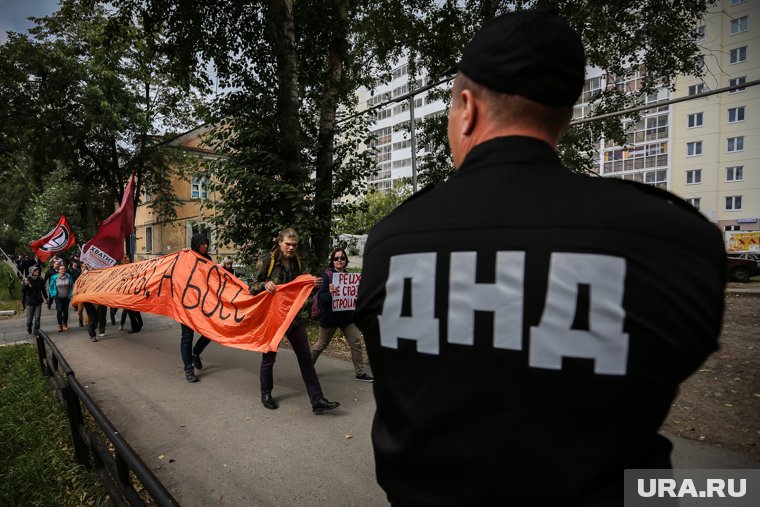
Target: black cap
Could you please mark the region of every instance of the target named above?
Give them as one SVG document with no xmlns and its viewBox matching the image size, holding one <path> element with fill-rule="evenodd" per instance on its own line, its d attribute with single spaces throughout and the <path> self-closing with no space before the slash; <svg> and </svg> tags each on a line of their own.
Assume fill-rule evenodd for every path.
<svg viewBox="0 0 760 507">
<path fill-rule="evenodd" d="M 551 106 L 571 106 L 575 104 L 583 88 L 585 72 L 585 55 L 580 37 L 564 19 L 549 11 L 520 11 L 501 15 L 484 26 L 473 38 L 465 48 L 461 59 L 456 68 L 477 83 L 498 92 L 517 95 Z"/>
</svg>

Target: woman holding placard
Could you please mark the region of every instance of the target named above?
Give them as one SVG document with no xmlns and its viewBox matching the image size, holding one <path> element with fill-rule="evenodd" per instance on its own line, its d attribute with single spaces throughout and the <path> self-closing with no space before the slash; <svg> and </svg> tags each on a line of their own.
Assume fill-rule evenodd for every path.
<svg viewBox="0 0 760 507">
<path fill-rule="evenodd" d="M 336 284 L 333 283 L 335 276 L 346 272 L 348 261 L 347 254 L 343 248 L 339 247 L 331 251 L 329 267 L 322 276 L 322 286 L 315 297 L 318 298 L 319 318 L 320 325 L 318 341 L 314 345 L 312 349 L 312 361 L 316 362 L 320 354 L 326 349 L 338 328 L 342 331 L 348 342 L 351 350 L 351 355 L 357 381 L 373 382 L 373 378 L 364 371 L 362 364 L 361 332 L 353 323 L 354 310 L 333 311 L 333 296 L 339 297 L 336 293 Z"/>
</svg>

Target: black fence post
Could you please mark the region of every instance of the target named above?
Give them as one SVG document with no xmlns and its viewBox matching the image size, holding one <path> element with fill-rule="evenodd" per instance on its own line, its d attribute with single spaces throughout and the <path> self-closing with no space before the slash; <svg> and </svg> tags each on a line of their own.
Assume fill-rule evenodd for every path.
<svg viewBox="0 0 760 507">
<path fill-rule="evenodd" d="M 45 346 L 44 337 L 38 332 L 36 336 L 36 340 L 38 356 L 40 364 L 42 374 L 46 377 L 50 377 L 52 373 L 47 365 L 47 355 Z"/>
<path fill-rule="evenodd" d="M 77 396 L 67 384 L 62 390 L 62 395 L 65 402 L 66 410 L 69 420 L 74 452 L 77 462 L 88 467 L 91 467 L 88 448 L 81 436 L 80 430 L 83 426 L 83 419 L 81 405 Z"/>
</svg>

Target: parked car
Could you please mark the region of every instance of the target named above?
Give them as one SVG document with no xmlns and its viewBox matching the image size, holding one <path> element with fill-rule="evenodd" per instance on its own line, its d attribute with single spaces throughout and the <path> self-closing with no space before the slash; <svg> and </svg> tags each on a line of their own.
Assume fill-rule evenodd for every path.
<svg viewBox="0 0 760 507">
<path fill-rule="evenodd" d="M 754 276 L 760 276 L 760 255 L 752 253 L 743 253 L 741 254 L 730 254 L 727 256 L 728 270 L 728 279 L 731 281 L 746 283 Z"/>
</svg>

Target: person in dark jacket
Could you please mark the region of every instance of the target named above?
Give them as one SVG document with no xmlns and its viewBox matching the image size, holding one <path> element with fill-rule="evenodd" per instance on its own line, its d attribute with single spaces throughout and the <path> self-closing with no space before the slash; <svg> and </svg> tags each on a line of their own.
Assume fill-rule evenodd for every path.
<svg viewBox="0 0 760 507">
<path fill-rule="evenodd" d="M 341 246 L 332 250 L 328 269 L 322 276 L 322 286 L 314 297 L 318 297 L 319 317 L 319 338 L 311 350 L 312 360 L 315 363 L 322 352 L 327 348 L 337 329 L 340 328 L 350 346 L 352 362 L 354 367 L 356 381 L 373 382 L 373 378 L 365 372 L 362 363 L 362 336 L 360 331 L 353 323 L 354 311 L 332 311 L 332 295 L 334 291 L 333 278 L 334 273 L 341 273 L 345 272 L 349 261 L 346 252 Z"/>
<path fill-rule="evenodd" d="M 194 330 L 185 324 L 181 324 L 181 339 L 180 348 L 186 380 L 191 383 L 198 382 L 198 378 L 195 373 L 195 369 L 202 370 L 203 366 L 200 355 L 210 342 L 210 339 L 201 335 L 193 346 Z M 191 249 L 209 260 L 212 260 L 208 254 L 209 244 L 208 238 L 203 233 L 195 233 L 191 239 Z M 134 323 L 132 323 L 133 327 L 132 332 L 136 332 Z"/>
<path fill-rule="evenodd" d="M 273 250 L 262 254 L 257 261 L 253 282 L 250 287 L 251 294 L 256 295 L 266 291 L 272 294 L 276 292 L 278 285 L 285 284 L 293 280 L 305 271 L 297 252 L 299 240 L 297 232 L 291 228 L 286 228 L 280 232 Z M 297 358 L 301 374 L 315 415 L 339 407 L 339 402 L 331 402 L 325 398 L 312 361 L 305 324 L 300 316 L 296 316 L 285 334 Z M 273 382 L 273 368 L 276 360 L 277 352 L 272 351 L 263 354 L 260 369 L 261 402 L 265 408 L 272 410 L 277 409 L 278 405 L 272 396 Z M 322 278 L 315 281 L 315 288 L 321 288 Z"/>
<path fill-rule="evenodd" d="M 448 121 L 448 139 L 456 172 L 441 185 L 418 192 L 371 229 L 365 248 L 355 321 L 363 333 L 373 374 L 376 406 L 372 435 L 377 478 L 392 505 L 451 505 L 620 506 L 624 504 L 624 472 L 633 470 L 633 483 L 643 478 L 636 470 L 670 468 L 671 443 L 659 431 L 680 386 L 719 345 L 727 262 L 720 230 L 689 204 L 669 192 L 641 183 L 575 173 L 561 164 L 557 144 L 569 126 L 575 104 L 584 87 L 585 56 L 581 37 L 564 19 L 550 12 L 525 10 L 499 16 L 483 27 L 464 49 L 453 86 Z"/>
<path fill-rule="evenodd" d="M 40 275 L 40 270 L 37 266 L 30 267 L 30 276 L 24 280 L 22 291 L 22 305 L 26 312 L 27 324 L 27 332 L 36 336 L 40 328 L 40 322 L 41 310 L 43 302 L 47 302 L 47 291 L 43 280 Z"/>
</svg>

